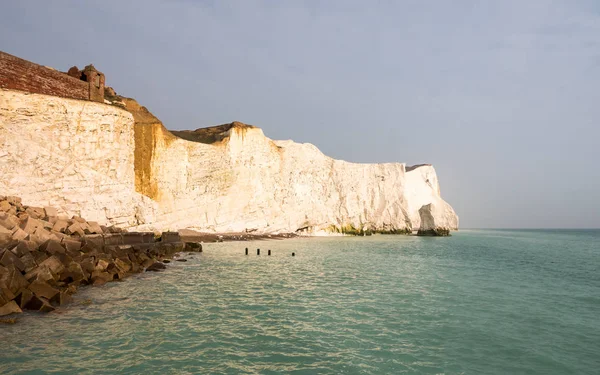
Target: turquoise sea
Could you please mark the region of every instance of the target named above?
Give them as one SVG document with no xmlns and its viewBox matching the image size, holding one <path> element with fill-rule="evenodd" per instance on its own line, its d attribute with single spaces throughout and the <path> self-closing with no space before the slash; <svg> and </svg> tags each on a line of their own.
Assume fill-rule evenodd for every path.
<svg viewBox="0 0 600 375">
<path fill-rule="evenodd" d="M 600 374 L 600 230 L 464 230 L 448 238 L 427 238 L 399 236 L 294 239 L 290 240 L 207 244 L 202 254 L 196 254 L 186 263 L 172 262 L 165 273 L 147 273 L 101 287 L 80 289 L 73 307 L 46 315 L 24 314 L 16 325 L 0 325 L 0 373 L 5 374 L 465 374 Z M 251 249 L 249 257 L 244 255 L 245 246 Z"/>
</svg>

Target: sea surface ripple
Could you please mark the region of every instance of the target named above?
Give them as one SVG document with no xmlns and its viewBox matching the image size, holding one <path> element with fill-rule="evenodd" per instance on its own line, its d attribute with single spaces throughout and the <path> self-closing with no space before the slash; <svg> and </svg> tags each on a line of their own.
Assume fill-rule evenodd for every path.
<svg viewBox="0 0 600 375">
<path fill-rule="evenodd" d="M 98 288 L 81 288 L 73 306 L 47 315 L 25 313 L 15 325 L 0 325 L 0 374 L 434 374 L 598 374 L 600 370 L 600 231 L 552 231 L 466 230 L 447 238 L 425 238 L 401 236 L 376 236 L 360 238 L 319 238 L 270 241 L 206 244 L 204 253 L 192 255 L 187 263 L 172 262 L 164 273 L 145 273 Z M 249 247 L 250 255 L 244 256 L 244 247 Z"/>
</svg>

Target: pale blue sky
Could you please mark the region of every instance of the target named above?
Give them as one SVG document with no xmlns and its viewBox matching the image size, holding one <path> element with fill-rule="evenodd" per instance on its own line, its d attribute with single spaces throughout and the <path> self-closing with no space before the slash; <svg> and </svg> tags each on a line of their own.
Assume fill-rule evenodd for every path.
<svg viewBox="0 0 600 375">
<path fill-rule="evenodd" d="M 329 156 L 356 162 L 434 163 L 440 179 L 443 197 L 457 210 L 463 227 L 600 227 L 600 1 L 513 1 L 203 1 L 56 1 L 4 1 L 0 6 L 0 50 L 62 70 L 91 63 L 106 74 L 108 84 L 120 94 L 138 99 L 172 129 L 193 129 L 237 120 L 262 127 L 268 137 L 313 143 Z"/>
</svg>

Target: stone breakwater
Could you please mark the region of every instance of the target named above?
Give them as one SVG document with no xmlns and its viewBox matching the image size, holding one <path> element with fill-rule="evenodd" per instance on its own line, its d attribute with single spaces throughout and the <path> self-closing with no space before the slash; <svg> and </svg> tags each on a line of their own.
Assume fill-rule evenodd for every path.
<svg viewBox="0 0 600 375">
<path fill-rule="evenodd" d="M 177 253 L 183 251 L 202 251 L 201 243 L 184 243 L 177 232 L 166 232 L 157 237 L 153 232 L 126 232 L 113 226 L 109 227 L 75 216 L 70 218 L 57 214 L 56 208 L 24 206 L 18 196 L 0 196 L 0 316 L 20 313 L 24 310 L 49 312 L 72 301 L 72 296 L 80 286 L 87 285 L 99 286 L 111 281 L 121 280 L 132 274 L 145 271 L 159 271 L 165 268 L 164 264 Z"/>
</svg>

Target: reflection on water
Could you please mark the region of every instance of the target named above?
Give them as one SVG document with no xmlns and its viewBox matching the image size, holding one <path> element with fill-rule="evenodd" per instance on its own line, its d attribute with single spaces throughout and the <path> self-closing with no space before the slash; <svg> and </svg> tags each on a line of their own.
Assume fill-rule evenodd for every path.
<svg viewBox="0 0 600 375">
<path fill-rule="evenodd" d="M 412 373 L 434 374 L 589 373 L 596 371 L 600 354 L 600 325 L 596 314 L 600 309 L 599 254 L 597 248 L 600 233 L 577 236 L 570 233 L 467 231 L 445 239 L 396 236 L 376 236 L 364 238 L 322 238 L 246 243 L 207 244 L 202 254 L 194 254 L 187 263 L 172 262 L 166 272 L 144 274 L 99 288 L 82 289 L 76 296 L 76 306 L 48 315 L 24 315 L 16 326 L 0 326 L 0 373 L 31 373 L 41 370 L 57 373 L 104 374 L 290 373 L 371 374 Z M 244 256 L 245 246 L 255 255 Z M 255 248 L 260 247 L 262 256 L 256 256 Z"/>
</svg>

